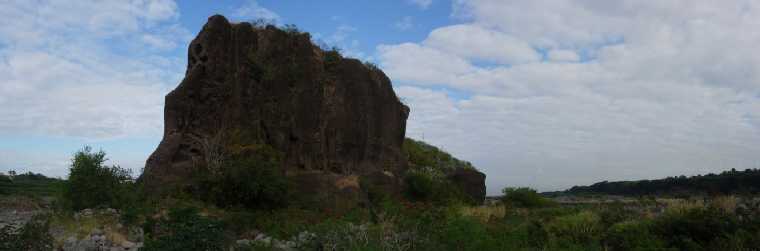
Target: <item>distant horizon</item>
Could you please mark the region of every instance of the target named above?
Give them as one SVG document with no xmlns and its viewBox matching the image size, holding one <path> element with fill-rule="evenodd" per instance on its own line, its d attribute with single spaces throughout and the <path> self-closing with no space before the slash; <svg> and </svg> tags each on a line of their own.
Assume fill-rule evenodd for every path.
<svg viewBox="0 0 760 251">
<path fill-rule="evenodd" d="M 557 191 L 607 180 L 643 180 L 760 168 L 760 52 L 754 49 L 760 42 L 760 32 L 757 28 L 760 3 L 744 0 L 719 1 L 686 0 L 596 2 L 592 1 L 408 0 L 367 2 L 239 0 L 220 2 L 159 0 L 153 1 L 11 1 L 0 3 L 0 153 L 0 171 L 34 172 L 53 177 L 65 177 L 72 153 L 86 145 L 106 151 L 111 163 L 127 168 L 137 175 L 162 138 L 164 97 L 184 78 L 188 45 L 211 15 L 221 14 L 236 22 L 264 19 L 279 25 L 294 24 L 318 41 L 342 49 L 343 55 L 374 63 L 390 77 L 397 95 L 411 108 L 406 137 L 423 140 L 469 162 L 487 175 L 488 195 L 497 195 L 503 187 L 530 187 L 542 191 Z"/>
</svg>

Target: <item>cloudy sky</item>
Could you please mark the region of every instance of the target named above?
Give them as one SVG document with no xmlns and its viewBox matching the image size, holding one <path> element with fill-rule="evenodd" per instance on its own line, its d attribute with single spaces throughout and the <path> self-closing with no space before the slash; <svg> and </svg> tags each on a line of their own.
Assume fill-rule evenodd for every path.
<svg viewBox="0 0 760 251">
<path fill-rule="evenodd" d="M 138 171 L 161 139 L 163 98 L 183 78 L 188 43 L 212 14 L 219 13 L 239 22 L 262 18 L 281 24 L 295 24 L 321 42 L 340 47 L 346 55 L 377 63 L 392 79 L 397 93 L 412 109 L 406 134 L 429 142 L 471 162 L 488 175 L 488 192 L 495 195 L 503 186 L 529 186 L 544 191 L 607 180 L 624 180 L 700 174 L 730 169 L 760 168 L 760 49 L 760 2 L 749 0 L 539 0 L 509 1 L 501 0 L 295 1 L 260 0 L 224 1 L 121 0 L 107 1 L 36 0 L 0 1 L 0 172 L 11 170 L 40 172 L 52 176 L 65 177 L 71 154 L 86 144 L 107 151 L 112 162 Z"/>
</svg>

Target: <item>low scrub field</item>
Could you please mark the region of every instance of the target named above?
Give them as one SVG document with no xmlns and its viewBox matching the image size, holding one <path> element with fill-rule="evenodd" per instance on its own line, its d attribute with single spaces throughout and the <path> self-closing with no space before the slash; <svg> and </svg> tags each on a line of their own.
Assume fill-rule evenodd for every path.
<svg viewBox="0 0 760 251">
<path fill-rule="evenodd" d="M 634 203 L 604 203 L 577 205 L 552 204 L 544 207 L 525 208 L 503 203 L 486 206 L 449 205 L 413 202 L 384 201 L 340 215 L 334 213 L 285 208 L 276 210 L 222 209 L 199 201 L 183 200 L 166 201 L 141 209 L 139 215 L 121 215 L 107 221 L 76 217 L 82 213 L 65 213 L 53 208 L 46 224 L 36 219 L 28 228 L 37 232 L 26 235 L 37 240 L 48 240 L 53 242 L 42 247 L 61 247 L 66 244 L 61 237 L 74 236 L 86 236 L 93 229 L 106 229 L 106 236 L 112 244 L 122 242 L 127 233 L 115 231 L 111 233 L 108 229 L 140 229 L 145 233 L 143 250 L 193 250 L 196 246 L 207 250 L 336 250 L 756 250 L 760 245 L 760 214 L 749 200 L 733 197 L 718 197 L 700 201 L 668 200 L 655 206 L 644 200 Z M 21 243 L 39 243 L 39 241 L 23 240 L 24 236 L 5 234 L 3 238 Z M 44 227 L 57 236 L 41 238 L 47 235 L 39 227 Z"/>
</svg>

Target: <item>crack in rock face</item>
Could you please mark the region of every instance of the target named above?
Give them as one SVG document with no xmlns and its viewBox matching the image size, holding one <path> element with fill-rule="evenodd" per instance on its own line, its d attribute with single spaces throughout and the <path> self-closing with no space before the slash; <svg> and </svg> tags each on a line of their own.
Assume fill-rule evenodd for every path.
<svg viewBox="0 0 760 251">
<path fill-rule="evenodd" d="M 335 52 L 324 51 L 312 43 L 309 34 L 290 30 L 282 30 L 272 26 L 260 27 L 245 23 L 231 23 L 221 15 L 209 17 L 208 22 L 189 46 L 186 76 L 176 88 L 166 96 L 164 116 L 164 136 L 159 146 L 146 162 L 145 170 L 141 178 L 148 192 L 158 194 L 187 185 L 198 163 L 205 163 L 208 168 L 217 166 L 224 158 L 224 153 L 233 140 L 238 145 L 268 145 L 283 154 L 281 170 L 291 180 L 295 181 L 297 191 L 315 197 L 330 197 L 336 195 L 355 198 L 361 189 L 357 186 L 345 186 L 345 177 L 356 177 L 360 180 L 374 184 L 391 193 L 400 193 L 401 179 L 408 165 L 401 149 L 409 108 L 400 102 L 393 90 L 389 78 L 379 69 L 355 59 L 344 58 Z"/>
</svg>

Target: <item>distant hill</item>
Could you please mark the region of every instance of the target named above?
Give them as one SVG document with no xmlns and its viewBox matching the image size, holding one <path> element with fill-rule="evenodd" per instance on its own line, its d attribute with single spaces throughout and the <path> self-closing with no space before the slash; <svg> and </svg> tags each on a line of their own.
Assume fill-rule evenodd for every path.
<svg viewBox="0 0 760 251">
<path fill-rule="evenodd" d="M 16 175 L 12 177 L 0 173 L 0 195 L 12 195 L 45 196 L 52 196 L 56 194 L 60 186 L 63 182 L 62 180 L 54 178 L 50 178 L 43 175 L 30 172 L 22 174 Z"/>
<path fill-rule="evenodd" d="M 732 170 L 716 174 L 699 175 L 690 177 L 682 176 L 651 180 L 627 181 L 608 182 L 608 181 L 599 182 L 589 186 L 575 186 L 567 190 L 560 192 L 550 192 L 545 194 L 550 196 L 563 195 L 579 195 L 600 194 L 630 196 L 655 195 L 687 196 L 692 195 L 735 194 L 753 194 L 760 193 L 760 169 L 747 169 L 743 171 Z"/>
</svg>

